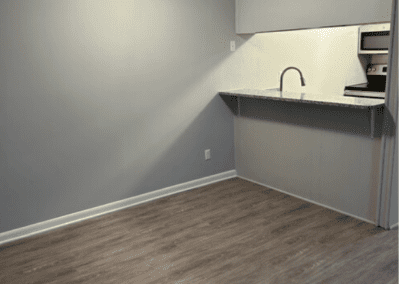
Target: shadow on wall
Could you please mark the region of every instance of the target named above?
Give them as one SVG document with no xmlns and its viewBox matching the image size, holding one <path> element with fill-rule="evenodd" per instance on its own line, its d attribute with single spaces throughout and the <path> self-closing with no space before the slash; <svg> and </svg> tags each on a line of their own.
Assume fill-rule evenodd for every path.
<svg viewBox="0 0 400 284">
<path fill-rule="evenodd" d="M 385 108 L 384 110 L 383 129 L 383 134 L 387 136 L 394 137 L 396 133 L 396 123 L 394 118 L 393 117 L 393 116 L 389 110 Z"/>
<path fill-rule="evenodd" d="M 238 37 L 243 38 L 241 39 L 245 42 L 252 38 L 254 35 L 255 34 L 237 34 Z"/>
<path fill-rule="evenodd" d="M 261 120 L 266 120 L 312 128 L 315 128 L 357 135 L 369 137 L 371 134 L 371 129 L 370 120 L 371 114 L 369 110 L 343 107 L 319 105 L 302 103 L 303 104 L 278 101 L 264 100 L 249 98 L 241 98 L 240 112 L 242 117 L 246 117 Z M 383 107 L 376 112 L 375 137 L 379 137 L 382 133 Z M 237 114 L 237 103 L 224 98 L 232 113 Z"/>
</svg>

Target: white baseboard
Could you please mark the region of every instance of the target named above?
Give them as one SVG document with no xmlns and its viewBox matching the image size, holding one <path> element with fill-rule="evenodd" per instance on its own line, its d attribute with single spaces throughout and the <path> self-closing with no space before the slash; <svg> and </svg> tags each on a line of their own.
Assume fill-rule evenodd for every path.
<svg viewBox="0 0 400 284">
<path fill-rule="evenodd" d="M 395 223 L 397 224 L 392 224 L 394 225 L 390 226 L 390 230 L 398 230 L 399 223 Z"/>
<path fill-rule="evenodd" d="M 290 193 L 284 191 L 274 187 L 255 181 L 238 175 L 237 177 L 266 187 L 277 191 L 294 197 L 305 201 L 337 212 L 346 215 L 357 219 L 365 222 L 373 224 L 376 226 L 376 223 L 370 220 L 357 216 L 347 212 L 342 211 L 336 208 L 331 207 L 327 205 L 319 203 L 315 201 Z"/>
<path fill-rule="evenodd" d="M 231 170 L 225 172 L 176 185 L 125 199 L 74 213 L 27 226 L 1 233 L 0 234 L 0 245 L 20 239 L 47 232 L 68 225 L 89 219 L 137 205 L 174 194 L 200 187 L 238 176 L 236 170 Z"/>
<path fill-rule="evenodd" d="M 46 232 L 75 223 L 110 213 L 151 201 L 157 199 L 210 184 L 236 177 L 246 180 L 277 191 L 323 207 L 368 223 L 376 225 L 373 221 L 366 219 L 317 202 L 291 193 L 286 192 L 277 188 L 237 175 L 237 170 L 232 170 L 180 184 L 168 187 L 141 195 L 110 203 L 104 205 L 81 211 L 63 216 L 27 226 L 1 233 L 0 234 L 0 245 L 17 240 Z M 391 226 L 390 229 L 398 229 L 398 223 Z"/>
</svg>

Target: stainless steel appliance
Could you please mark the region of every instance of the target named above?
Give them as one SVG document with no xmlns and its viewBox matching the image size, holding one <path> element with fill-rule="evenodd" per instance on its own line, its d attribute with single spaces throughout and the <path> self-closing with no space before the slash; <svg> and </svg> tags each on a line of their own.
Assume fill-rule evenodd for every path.
<svg viewBox="0 0 400 284">
<path fill-rule="evenodd" d="M 390 23 L 381 23 L 383 24 L 378 24 L 364 25 L 359 27 L 358 50 L 358 54 L 388 54 L 388 50 L 390 41 Z"/>
<path fill-rule="evenodd" d="M 385 98 L 386 77 L 387 73 L 387 64 L 370 64 L 367 68 L 366 73 L 368 82 L 366 83 L 358 84 L 345 87 L 344 96 L 361 97 L 374 98 Z"/>
</svg>

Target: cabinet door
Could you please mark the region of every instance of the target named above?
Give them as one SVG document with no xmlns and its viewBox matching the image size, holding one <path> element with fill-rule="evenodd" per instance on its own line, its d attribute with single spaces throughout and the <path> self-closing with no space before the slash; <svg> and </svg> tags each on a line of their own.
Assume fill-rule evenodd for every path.
<svg viewBox="0 0 400 284">
<path fill-rule="evenodd" d="M 305 29 L 336 26 L 366 24 L 371 23 L 390 22 L 391 12 L 391 4 L 392 0 L 236 0 L 236 22 L 235 22 L 237 34 L 275 31 Z"/>
</svg>

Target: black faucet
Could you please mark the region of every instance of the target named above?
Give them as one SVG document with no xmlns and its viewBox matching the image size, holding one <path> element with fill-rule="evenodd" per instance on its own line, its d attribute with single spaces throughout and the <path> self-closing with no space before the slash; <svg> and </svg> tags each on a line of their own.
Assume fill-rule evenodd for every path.
<svg viewBox="0 0 400 284">
<path fill-rule="evenodd" d="M 294 67 L 289 67 L 285 69 L 282 73 L 280 79 L 280 90 L 282 93 L 283 85 L 283 76 L 287 70 L 291 69 L 295 69 L 296 70 L 300 73 L 301 85 L 304 86 L 305 86 L 305 81 L 300 70 L 298 68 Z"/>
</svg>

